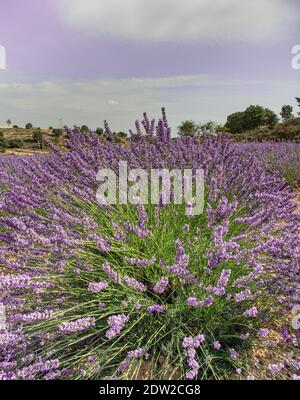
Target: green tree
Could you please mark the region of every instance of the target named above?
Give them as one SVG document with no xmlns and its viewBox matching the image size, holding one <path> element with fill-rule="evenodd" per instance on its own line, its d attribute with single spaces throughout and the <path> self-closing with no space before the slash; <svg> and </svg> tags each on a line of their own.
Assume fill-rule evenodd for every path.
<svg viewBox="0 0 300 400">
<path fill-rule="evenodd" d="M 231 114 L 227 117 L 227 121 L 225 125 L 229 132 L 234 133 L 241 133 L 245 130 L 244 123 L 244 112 L 236 112 L 232 114 Z"/>
<path fill-rule="evenodd" d="M 96 128 L 95 133 L 100 136 L 102 137 L 105 136 L 103 128 L 98 128 L 100 127 Z"/>
<path fill-rule="evenodd" d="M 267 108 L 265 108 L 264 111 L 265 114 L 263 124 L 261 125 L 266 125 L 272 128 L 276 126 L 278 124 L 279 120 L 278 115 L 277 117 L 276 113 L 271 110 Z"/>
<path fill-rule="evenodd" d="M 8 141 L 8 148 L 15 149 L 13 148 L 18 149 L 25 147 L 24 146 L 24 142 L 20 139 L 12 139 Z"/>
<path fill-rule="evenodd" d="M 83 133 L 88 133 L 89 131 L 89 127 L 86 125 L 82 125 L 80 130 L 82 134 Z"/>
<path fill-rule="evenodd" d="M 300 98 L 298 97 L 296 97 L 296 99 L 298 107 L 300 107 Z M 300 112 L 296 113 L 300 116 Z"/>
<path fill-rule="evenodd" d="M 0 132 L 0 153 L 4 153 L 8 145 L 7 146 L 7 142 L 2 132 Z"/>
<path fill-rule="evenodd" d="M 179 127 L 178 128 L 179 130 L 178 135 L 182 137 L 189 136 L 194 137 L 199 131 L 199 125 L 195 122 L 191 120 L 186 120 L 188 121 L 183 121 Z"/>
<path fill-rule="evenodd" d="M 28 130 L 33 128 L 33 125 L 30 123 L 28 123 L 25 125 L 25 129 L 29 129 Z"/>
<path fill-rule="evenodd" d="M 251 131 L 262 126 L 266 126 L 273 127 L 278 123 L 278 118 L 276 114 L 271 110 L 258 105 L 251 105 L 243 112 L 237 112 L 229 115 L 227 119 L 226 126 L 231 133 L 241 133 L 247 131 Z"/>
<path fill-rule="evenodd" d="M 122 142 L 122 138 L 123 139 L 127 138 L 127 134 L 125 132 L 119 131 L 121 132 L 115 132 L 113 133 L 113 137 L 116 142 Z"/>
<path fill-rule="evenodd" d="M 283 105 L 280 114 L 282 118 L 285 122 L 293 118 L 293 107 L 289 105 Z"/>
<path fill-rule="evenodd" d="M 244 130 L 253 130 L 265 124 L 265 110 L 262 106 L 256 105 L 250 105 L 244 112 L 243 118 L 244 126 Z"/>
<path fill-rule="evenodd" d="M 43 150 L 44 146 L 44 135 L 42 131 L 38 129 L 39 130 L 34 131 L 32 137 L 33 139 L 37 144 L 39 148 L 39 149 Z"/>
<path fill-rule="evenodd" d="M 55 144 L 58 145 L 60 141 L 60 138 L 62 138 L 64 133 L 63 129 L 58 129 L 54 128 L 56 129 L 52 129 L 52 133 L 55 138 Z"/>
</svg>

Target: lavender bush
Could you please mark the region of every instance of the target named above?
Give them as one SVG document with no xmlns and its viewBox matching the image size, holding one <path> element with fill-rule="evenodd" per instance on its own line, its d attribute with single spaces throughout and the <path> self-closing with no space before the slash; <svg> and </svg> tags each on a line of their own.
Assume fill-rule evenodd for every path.
<svg viewBox="0 0 300 400">
<path fill-rule="evenodd" d="M 172 139 L 164 111 L 157 124 L 145 115 L 142 123 L 136 122 L 137 133 L 133 133 L 127 147 L 114 143 L 109 126 L 105 124 L 108 141 L 102 142 L 96 134 L 82 134 L 78 128 L 67 129 L 69 152 L 61 153 L 54 148 L 49 156 L 17 158 L 13 157 L 0 158 L 0 262 L 2 270 L 0 277 L 0 301 L 7 307 L 7 329 L 0 332 L 0 375 L 2 379 L 101 379 L 105 378 L 210 379 L 250 379 L 263 377 L 297 379 L 299 364 L 297 331 L 293 331 L 285 317 L 294 305 L 299 303 L 299 214 L 295 210 L 292 190 L 278 174 L 271 173 L 251 154 L 237 150 L 235 146 L 220 138 L 199 142 L 191 138 Z M 164 204 L 163 197 L 160 205 L 100 206 L 96 200 L 96 175 L 99 168 L 109 167 L 118 172 L 118 160 L 127 161 L 129 168 L 203 168 L 205 172 L 205 212 L 198 216 L 186 216 L 185 205 Z M 253 350 L 266 347 L 274 354 L 273 361 L 261 366 L 250 356 Z M 282 336 L 274 338 L 274 332 L 280 330 Z"/>
<path fill-rule="evenodd" d="M 254 142 L 249 142 L 247 143 L 239 143 L 237 147 L 246 152 L 252 154 L 266 166 L 266 168 L 274 173 L 278 173 L 291 185 L 298 187 L 300 186 L 300 143 L 296 142 L 264 142 L 260 143 Z"/>
</svg>

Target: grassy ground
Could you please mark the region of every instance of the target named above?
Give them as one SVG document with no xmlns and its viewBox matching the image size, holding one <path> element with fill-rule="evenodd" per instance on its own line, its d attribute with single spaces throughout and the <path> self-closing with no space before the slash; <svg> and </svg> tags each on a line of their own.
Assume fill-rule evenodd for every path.
<svg viewBox="0 0 300 400">
<path fill-rule="evenodd" d="M 16 128 L 1 128 L 0 130 L 3 134 L 4 138 L 8 142 L 12 140 L 20 140 L 24 143 L 22 148 L 14 148 L 16 147 L 6 149 L 5 154 L 30 155 L 43 153 L 46 151 L 41 151 L 37 143 L 33 139 L 33 133 L 37 130 L 36 128 L 32 129 Z M 49 140 L 47 141 L 55 142 L 55 138 L 50 130 L 41 129 L 42 134 L 43 132 L 44 139 Z"/>
</svg>

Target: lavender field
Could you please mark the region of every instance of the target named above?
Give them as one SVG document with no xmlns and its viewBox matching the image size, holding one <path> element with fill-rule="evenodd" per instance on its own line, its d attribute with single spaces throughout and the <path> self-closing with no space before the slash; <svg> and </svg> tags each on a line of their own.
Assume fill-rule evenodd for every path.
<svg viewBox="0 0 300 400">
<path fill-rule="evenodd" d="M 0 380 L 127 379 L 247 380 L 262 379 L 300 380 L 299 329 L 294 307 L 300 304 L 300 216 L 296 201 L 300 172 L 300 144 L 291 142 L 265 143 L 231 143 L 224 135 L 208 138 L 173 138 L 164 110 L 159 121 L 150 121 L 146 115 L 126 144 L 115 143 L 110 128 L 106 125 L 107 140 L 102 140 L 94 132 L 82 133 L 79 128 L 67 129 L 67 151 L 60 151 L 51 144 L 51 154 L 25 157 L 0 155 L 0 302 L 5 306 L 6 326 L 0 332 Z M 160 204 L 100 205 L 96 198 L 98 184 L 96 176 L 100 168 L 110 168 L 118 175 L 119 161 L 127 161 L 129 168 L 156 169 L 204 169 L 204 211 L 199 215 L 185 214 L 186 205 L 168 204 L 162 192 Z"/>
</svg>

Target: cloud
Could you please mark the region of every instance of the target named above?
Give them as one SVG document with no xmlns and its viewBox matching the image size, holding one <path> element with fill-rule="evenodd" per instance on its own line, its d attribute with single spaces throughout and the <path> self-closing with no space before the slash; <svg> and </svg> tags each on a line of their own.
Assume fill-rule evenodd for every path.
<svg viewBox="0 0 300 400">
<path fill-rule="evenodd" d="M 111 106 L 115 106 L 119 104 L 119 102 L 115 100 L 111 99 L 110 98 L 107 102 L 108 105 Z"/>
<path fill-rule="evenodd" d="M 249 1 L 233 0 L 57 0 L 57 5 L 63 19 L 69 26 L 77 28 L 92 34 L 120 36 L 138 41 L 167 41 L 188 40 L 247 41 L 260 41 L 280 39 L 288 33 L 292 25 L 298 21 L 299 11 L 295 3 L 291 0 L 253 0 Z"/>
</svg>

